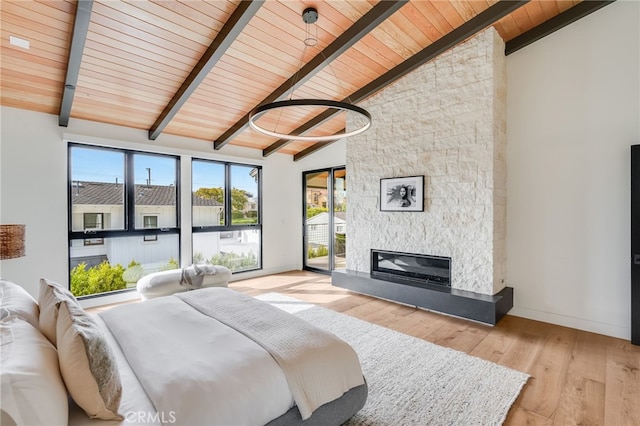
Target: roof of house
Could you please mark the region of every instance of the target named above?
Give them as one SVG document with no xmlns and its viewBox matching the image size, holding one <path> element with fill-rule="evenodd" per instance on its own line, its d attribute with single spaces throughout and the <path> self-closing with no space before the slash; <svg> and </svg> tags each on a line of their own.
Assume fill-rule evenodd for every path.
<svg viewBox="0 0 640 426">
<path fill-rule="evenodd" d="M 328 212 L 322 212 L 318 214 L 307 219 L 307 224 L 317 224 L 315 225 L 324 224 L 328 224 Z M 342 223 L 346 223 L 346 212 L 334 212 L 334 222 L 338 224 Z"/>
<path fill-rule="evenodd" d="M 74 181 L 71 193 L 73 205 L 122 205 L 124 196 L 123 183 L 90 182 L 88 181 Z M 170 186 L 156 185 L 135 185 L 136 205 L 175 205 L 176 195 L 176 187 L 171 185 Z M 222 204 L 214 199 L 200 197 L 192 194 L 193 206 L 222 206 Z"/>
</svg>

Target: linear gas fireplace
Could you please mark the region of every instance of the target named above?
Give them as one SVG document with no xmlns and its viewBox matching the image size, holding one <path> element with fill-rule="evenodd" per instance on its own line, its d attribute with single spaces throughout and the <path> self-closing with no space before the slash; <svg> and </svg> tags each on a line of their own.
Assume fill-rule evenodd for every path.
<svg viewBox="0 0 640 426">
<path fill-rule="evenodd" d="M 406 280 L 407 284 L 421 286 L 427 284 L 447 287 L 451 287 L 451 258 L 447 257 L 433 256 L 421 254 L 406 253 L 371 249 L 371 275 L 377 277 L 384 279 L 391 278 Z"/>
<path fill-rule="evenodd" d="M 371 273 L 349 270 L 333 270 L 332 275 L 332 285 L 353 291 L 409 305 L 494 325 L 513 307 L 513 288 L 507 286 L 494 295 L 481 294 L 452 287 L 451 274 L 451 258 L 418 254 L 377 250 L 371 250 Z"/>
</svg>

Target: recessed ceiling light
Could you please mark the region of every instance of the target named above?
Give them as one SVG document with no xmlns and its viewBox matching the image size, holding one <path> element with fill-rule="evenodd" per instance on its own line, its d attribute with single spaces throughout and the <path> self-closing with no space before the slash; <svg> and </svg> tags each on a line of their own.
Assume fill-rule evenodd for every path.
<svg viewBox="0 0 640 426">
<path fill-rule="evenodd" d="M 9 38 L 10 44 L 19 47 L 26 49 L 29 49 L 30 45 L 30 44 L 29 40 L 24 39 L 14 36 L 9 35 Z"/>
</svg>

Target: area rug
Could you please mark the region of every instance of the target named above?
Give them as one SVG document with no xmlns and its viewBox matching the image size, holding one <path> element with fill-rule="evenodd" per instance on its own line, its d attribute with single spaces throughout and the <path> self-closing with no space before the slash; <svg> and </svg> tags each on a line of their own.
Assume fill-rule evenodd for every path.
<svg viewBox="0 0 640 426">
<path fill-rule="evenodd" d="M 346 424 L 350 426 L 371 425 L 381 426 L 428 425 L 501 425 L 505 420 L 508 412 L 529 377 L 528 375 L 467 354 L 440 346 L 278 293 L 268 293 L 257 297 L 301 318 L 336 335 L 350 344 L 358 354 L 370 390 L 365 407 Z"/>
</svg>

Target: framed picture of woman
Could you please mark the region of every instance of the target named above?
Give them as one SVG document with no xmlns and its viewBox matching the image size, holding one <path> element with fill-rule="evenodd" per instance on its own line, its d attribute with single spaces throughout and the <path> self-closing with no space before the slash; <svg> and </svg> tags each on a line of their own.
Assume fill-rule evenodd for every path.
<svg viewBox="0 0 640 426">
<path fill-rule="evenodd" d="M 380 211 L 424 211 L 424 176 L 409 176 L 411 177 L 385 178 L 380 180 Z"/>
</svg>

